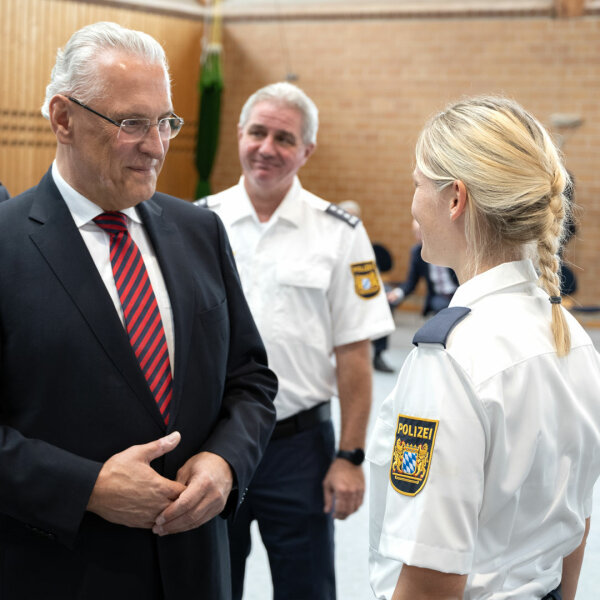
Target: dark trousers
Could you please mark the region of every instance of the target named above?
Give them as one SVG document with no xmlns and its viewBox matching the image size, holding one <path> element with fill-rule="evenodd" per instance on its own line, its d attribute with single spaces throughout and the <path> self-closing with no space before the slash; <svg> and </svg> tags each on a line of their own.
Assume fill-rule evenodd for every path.
<svg viewBox="0 0 600 600">
<path fill-rule="evenodd" d="M 387 336 L 385 337 L 379 338 L 372 341 L 372 343 L 375 355 L 377 355 L 387 349 L 388 345 L 388 338 Z"/>
<path fill-rule="evenodd" d="M 542 598 L 542 600 L 562 600 L 562 593 L 561 586 L 559 583 L 559 585 L 556 589 L 552 591 Z"/>
<path fill-rule="evenodd" d="M 335 443 L 332 422 L 328 421 L 289 437 L 277 439 L 270 442 L 234 521 L 229 523 L 233 600 L 242 600 L 246 559 L 251 547 L 250 524 L 256 518 L 269 559 L 275 600 L 335 600 L 334 539 L 333 519 L 330 514 L 323 514 L 323 499 L 322 482 L 334 457 Z"/>
</svg>

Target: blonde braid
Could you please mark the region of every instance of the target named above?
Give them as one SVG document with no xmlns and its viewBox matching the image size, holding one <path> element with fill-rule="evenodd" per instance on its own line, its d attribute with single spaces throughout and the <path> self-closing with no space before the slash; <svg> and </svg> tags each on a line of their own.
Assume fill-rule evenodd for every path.
<svg viewBox="0 0 600 600">
<path fill-rule="evenodd" d="M 564 233 L 565 209 L 565 199 L 563 193 L 567 179 L 562 169 L 556 169 L 554 177 L 550 187 L 550 200 L 548 204 L 548 213 L 544 232 L 537 244 L 540 270 L 539 285 L 548 292 L 552 303 L 552 317 L 551 328 L 558 356 L 565 356 L 570 350 L 571 342 L 570 331 L 560 304 L 560 285 L 559 271 L 560 267 L 560 259 L 558 252 Z"/>
</svg>

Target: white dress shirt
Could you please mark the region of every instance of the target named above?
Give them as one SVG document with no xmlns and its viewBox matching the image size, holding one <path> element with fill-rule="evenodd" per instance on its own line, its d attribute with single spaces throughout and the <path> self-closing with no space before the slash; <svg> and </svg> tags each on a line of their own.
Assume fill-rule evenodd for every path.
<svg viewBox="0 0 600 600">
<path fill-rule="evenodd" d="M 93 222 L 94 218 L 104 212 L 101 208 L 86 198 L 67 183 L 61 175 L 54 160 L 52 167 L 52 176 L 89 251 L 110 296 L 121 321 L 124 325 L 123 312 L 113 275 L 110 259 L 110 236 Z M 131 207 L 120 211 L 126 215 L 129 234 L 140 250 L 158 305 L 165 333 L 172 372 L 174 369 L 174 336 L 172 310 L 166 286 L 154 250 L 135 207 Z"/>
</svg>

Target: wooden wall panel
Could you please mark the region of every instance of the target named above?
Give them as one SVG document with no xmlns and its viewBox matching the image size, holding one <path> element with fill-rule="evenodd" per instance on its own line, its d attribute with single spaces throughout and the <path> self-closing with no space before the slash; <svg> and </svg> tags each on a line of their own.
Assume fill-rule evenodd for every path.
<svg viewBox="0 0 600 600">
<path fill-rule="evenodd" d="M 181 134 L 172 143 L 159 182 L 159 190 L 192 199 L 197 177 L 193 164 L 193 150 L 197 116 L 197 84 L 202 31 L 201 21 L 128 9 L 110 7 L 66 0 L 1 0 L 0 5 L 0 54 L 3 58 L 0 73 L 0 178 L 14 195 L 36 184 L 48 167 L 54 157 L 55 141 L 48 122 L 41 116 L 40 109 L 58 48 L 63 46 L 74 31 L 87 24 L 102 20 L 114 21 L 128 27 L 142 30 L 154 36 L 164 46 L 170 63 L 173 82 L 173 98 L 175 110 L 187 121 Z"/>
</svg>

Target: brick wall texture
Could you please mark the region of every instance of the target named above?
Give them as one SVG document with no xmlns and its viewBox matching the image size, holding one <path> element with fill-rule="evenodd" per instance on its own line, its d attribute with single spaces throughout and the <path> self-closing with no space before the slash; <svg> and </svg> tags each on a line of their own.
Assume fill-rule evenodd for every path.
<svg viewBox="0 0 600 600">
<path fill-rule="evenodd" d="M 580 287 L 574 299 L 584 305 L 600 305 L 600 192 L 598 144 L 600 140 L 600 17 L 590 15 L 575 19 L 555 19 L 545 16 L 424 18 L 253 20 L 226 23 L 224 34 L 224 62 L 225 86 L 221 140 L 212 182 L 216 192 L 236 182 L 239 175 L 236 139 L 236 124 L 242 104 L 255 89 L 294 73 L 298 83 L 315 101 L 320 110 L 319 148 L 300 173 L 303 186 L 333 203 L 352 198 L 363 206 L 363 219 L 372 240 L 387 245 L 396 260 L 391 279 L 404 279 L 412 236 L 410 231 L 414 142 L 425 119 L 451 101 L 467 95 L 496 92 L 515 98 L 550 128 L 551 113 L 577 113 L 585 122 L 566 141 L 564 148 L 567 167 L 577 178 L 576 200 L 578 205 L 579 232 L 569 245 L 566 257 L 574 266 Z"/>
</svg>

